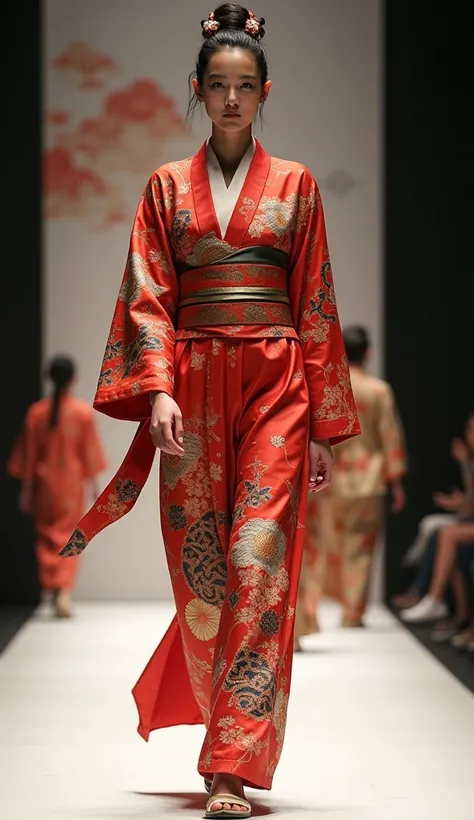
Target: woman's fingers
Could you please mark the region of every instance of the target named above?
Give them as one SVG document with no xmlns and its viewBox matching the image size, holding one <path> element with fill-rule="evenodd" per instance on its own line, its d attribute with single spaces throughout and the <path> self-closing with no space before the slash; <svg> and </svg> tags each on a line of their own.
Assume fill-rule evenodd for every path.
<svg viewBox="0 0 474 820">
<path fill-rule="evenodd" d="M 173 424 L 171 419 L 160 419 L 156 422 L 151 422 L 150 431 L 153 442 L 158 449 L 170 455 L 180 456 L 184 455 L 184 450 L 176 440 L 173 434 Z"/>
</svg>

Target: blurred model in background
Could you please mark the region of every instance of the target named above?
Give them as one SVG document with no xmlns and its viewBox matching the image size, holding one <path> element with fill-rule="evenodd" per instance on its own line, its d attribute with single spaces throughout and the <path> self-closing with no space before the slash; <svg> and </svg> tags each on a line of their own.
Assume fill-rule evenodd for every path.
<svg viewBox="0 0 474 820">
<path fill-rule="evenodd" d="M 27 411 L 22 431 L 14 447 L 8 466 L 8 473 L 21 481 L 19 504 L 21 511 L 33 517 L 35 532 L 35 545 L 40 585 L 43 591 L 52 593 L 57 617 L 71 616 L 71 591 L 74 586 L 80 558 L 65 562 L 58 554 L 76 526 L 84 511 L 87 484 L 94 498 L 98 497 L 97 476 L 107 466 L 96 428 L 93 408 L 85 402 L 74 397 L 72 391 L 75 379 L 75 364 L 68 356 L 53 357 L 48 369 L 48 375 L 53 387 L 51 396 L 33 403 Z"/>
<path fill-rule="evenodd" d="M 295 648 L 299 649 L 299 638 L 319 631 L 316 612 L 321 596 L 326 595 L 339 601 L 343 608 L 343 627 L 362 627 L 375 551 L 383 523 L 386 491 L 391 490 L 393 512 L 399 512 L 406 506 L 403 480 L 407 467 L 403 430 L 393 392 L 388 383 L 367 373 L 366 368 L 371 346 L 367 329 L 352 325 L 344 330 L 344 341 L 350 368 L 351 381 L 362 431 L 361 435 L 342 442 L 334 448 L 335 467 L 331 486 L 318 494 L 310 494 L 307 514 L 305 546 L 296 619 Z"/>
</svg>

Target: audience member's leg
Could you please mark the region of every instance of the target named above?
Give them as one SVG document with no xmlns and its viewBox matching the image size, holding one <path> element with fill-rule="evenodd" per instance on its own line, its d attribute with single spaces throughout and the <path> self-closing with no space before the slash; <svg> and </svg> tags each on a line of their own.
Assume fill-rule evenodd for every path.
<svg viewBox="0 0 474 820">
<path fill-rule="evenodd" d="M 420 567 L 412 583 L 406 592 L 394 597 L 393 602 L 396 607 L 402 609 L 411 607 L 418 603 L 428 591 L 431 582 L 436 555 L 437 545 L 438 531 L 430 533 Z"/>
<path fill-rule="evenodd" d="M 460 544 L 468 543 L 474 539 L 474 524 L 461 522 L 441 529 L 438 535 L 438 547 L 435 562 L 432 581 L 427 594 L 418 604 L 402 613 L 402 618 L 408 622 L 419 622 L 436 620 L 445 617 L 447 613 L 447 608 L 444 598 L 447 585 L 455 564 L 457 551 Z"/>
<path fill-rule="evenodd" d="M 403 565 L 408 567 L 418 565 L 422 561 L 431 538 L 442 527 L 453 522 L 456 517 L 454 514 L 444 513 L 435 513 L 423 517 L 419 523 L 416 538 L 403 557 Z"/>
</svg>

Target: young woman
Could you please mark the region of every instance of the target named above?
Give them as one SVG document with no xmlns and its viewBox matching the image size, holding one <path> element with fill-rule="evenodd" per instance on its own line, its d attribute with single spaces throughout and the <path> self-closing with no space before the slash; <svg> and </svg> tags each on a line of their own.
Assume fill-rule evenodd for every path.
<svg viewBox="0 0 474 820">
<path fill-rule="evenodd" d="M 96 478 L 106 465 L 90 405 L 74 397 L 71 392 L 75 376 L 75 365 L 69 357 L 57 356 L 49 364 L 48 374 L 53 386 L 52 396 L 34 403 L 27 412 L 22 433 L 15 446 L 8 465 L 9 474 L 22 481 L 19 506 L 24 513 L 33 515 L 36 538 L 36 552 L 40 584 L 43 591 L 52 592 L 57 616 L 68 618 L 71 614 L 70 594 L 74 584 L 78 568 L 78 559 L 66 562 L 57 554 L 84 513 L 84 489 L 89 482 L 93 496 L 97 498 Z"/>
<path fill-rule="evenodd" d="M 207 729 L 198 769 L 213 790 L 206 816 L 250 817 L 250 807 L 243 797 L 244 785 L 269 790 L 282 749 L 291 676 L 294 614 L 302 553 L 302 527 L 307 489 L 322 489 L 330 483 L 332 466 L 331 445 L 360 432 L 336 307 L 320 195 L 311 173 L 300 164 L 270 157 L 252 136 L 252 124 L 270 91 L 267 62 L 261 43 L 264 23 L 240 6 L 225 3 L 202 23 L 204 41 L 198 57 L 192 105 L 203 105 L 212 123 L 212 134 L 195 157 L 161 166 L 151 177 L 137 209 L 125 273 L 111 327 L 94 407 L 116 418 L 140 421 L 132 446 L 118 474 L 96 506 L 80 524 L 63 553 L 77 555 L 96 533 L 131 509 L 149 473 L 156 447 L 161 450 L 160 498 L 162 530 L 178 613 L 133 691 L 140 716 L 139 733 L 147 740 L 151 731 L 169 725 L 203 723 Z"/>
</svg>

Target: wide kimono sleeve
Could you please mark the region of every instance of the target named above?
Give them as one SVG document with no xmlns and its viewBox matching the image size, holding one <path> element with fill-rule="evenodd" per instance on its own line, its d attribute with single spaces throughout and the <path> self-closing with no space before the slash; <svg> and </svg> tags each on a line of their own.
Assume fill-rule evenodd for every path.
<svg viewBox="0 0 474 820">
<path fill-rule="evenodd" d="M 298 198 L 298 209 L 290 260 L 289 292 L 295 326 L 301 343 L 310 402 L 310 435 L 312 440 L 327 439 L 334 445 L 360 433 L 360 427 L 350 379 L 350 375 L 337 308 L 322 204 L 317 184 L 306 168 L 302 175 Z"/>
<path fill-rule="evenodd" d="M 163 198 L 160 177 L 156 173 L 150 179 L 138 206 L 132 229 L 126 266 L 111 325 L 94 402 L 95 409 L 114 418 L 141 422 L 150 416 L 149 392 L 162 391 L 173 397 L 175 333 L 174 325 L 178 296 L 178 284 L 173 262 L 169 238 L 164 219 Z"/>
</svg>

